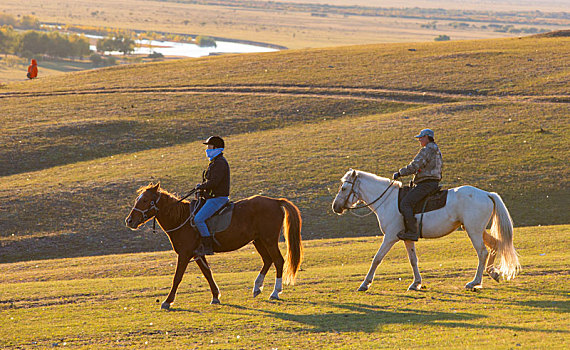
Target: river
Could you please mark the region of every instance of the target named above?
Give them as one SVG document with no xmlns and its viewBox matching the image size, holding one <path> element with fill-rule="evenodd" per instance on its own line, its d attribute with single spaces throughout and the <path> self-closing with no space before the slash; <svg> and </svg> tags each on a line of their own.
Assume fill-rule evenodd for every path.
<svg viewBox="0 0 570 350">
<path fill-rule="evenodd" d="M 241 43 L 222 41 L 216 41 L 216 47 L 201 47 L 195 44 L 179 42 L 148 40 L 135 40 L 136 45 L 134 50 L 134 54 L 148 55 L 153 52 L 161 53 L 165 56 L 201 57 L 213 54 L 232 53 L 254 53 L 278 51 L 278 49 Z M 86 35 L 86 37 L 99 39 L 103 38 L 101 36 Z M 107 54 L 120 55 L 120 52 L 107 52 Z M 96 51 L 95 45 L 90 45 L 91 50 Z"/>
</svg>

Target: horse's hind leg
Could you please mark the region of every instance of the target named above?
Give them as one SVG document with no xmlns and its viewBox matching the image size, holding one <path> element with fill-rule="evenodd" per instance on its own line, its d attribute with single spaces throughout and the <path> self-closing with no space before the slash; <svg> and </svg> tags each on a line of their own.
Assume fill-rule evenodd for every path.
<svg viewBox="0 0 570 350">
<path fill-rule="evenodd" d="M 392 236 L 385 235 L 382 243 L 372 262 L 368 273 L 365 279 L 361 285 L 358 289 L 358 291 L 367 291 L 374 278 L 375 272 L 377 268 L 380 264 L 382 260 L 392 247 L 398 240 L 395 234 Z"/>
<path fill-rule="evenodd" d="M 408 290 L 415 290 L 417 291 L 421 289 L 421 283 L 422 281 L 418 266 L 418 261 L 415 249 L 415 245 L 413 241 L 406 240 L 404 241 L 407 251 L 409 260 L 412 267 L 414 276 L 414 280 L 412 284 L 408 288 Z"/>
<path fill-rule="evenodd" d="M 493 265 L 496 255 L 497 240 L 492 236 L 488 234 L 486 230 L 483 233 L 483 239 L 486 246 L 489 247 L 490 251 L 485 270 L 496 282 L 500 282 L 500 274 Z"/>
<path fill-rule="evenodd" d="M 477 253 L 479 262 L 476 274 L 474 279 L 470 282 L 465 285 L 465 288 L 469 290 L 474 290 L 482 287 L 482 275 L 487 261 L 488 253 L 483 240 L 483 233 L 486 229 L 483 227 L 475 227 L 467 225 L 464 225 L 465 228 Z"/>
<path fill-rule="evenodd" d="M 272 260 L 275 265 L 276 271 L 276 277 L 274 289 L 271 295 L 270 294 L 270 299 L 279 300 L 279 295 L 282 290 L 282 278 L 284 263 L 284 259 L 279 249 L 277 239 L 274 243 L 269 246 L 266 245 L 266 248 Z"/>
<path fill-rule="evenodd" d="M 269 253 L 263 244 L 256 240 L 253 243 L 256 249 L 261 256 L 263 260 L 263 266 L 261 270 L 254 283 L 253 292 L 253 297 L 257 296 L 262 292 L 264 279 L 267 273 L 273 262 L 271 257 Z"/>
<path fill-rule="evenodd" d="M 209 284 L 212 294 L 212 299 L 211 304 L 221 304 L 219 299 L 220 295 L 219 289 L 213 278 L 210 268 L 204 256 L 202 256 L 196 260 L 196 262 Z"/>
</svg>

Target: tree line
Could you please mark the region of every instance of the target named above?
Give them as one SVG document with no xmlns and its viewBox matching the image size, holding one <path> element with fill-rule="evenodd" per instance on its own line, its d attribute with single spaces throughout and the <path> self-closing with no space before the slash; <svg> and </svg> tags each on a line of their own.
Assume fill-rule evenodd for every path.
<svg viewBox="0 0 570 350">
<path fill-rule="evenodd" d="M 11 15 L 6 13 L 0 12 L 0 26 L 10 26 L 14 28 L 29 29 L 40 29 L 40 23 L 39 19 L 34 16 L 30 15 L 25 15 L 20 19 L 17 18 Z"/>
<path fill-rule="evenodd" d="M 85 37 L 81 35 L 69 35 L 52 32 L 47 33 L 43 32 L 33 31 L 20 32 L 16 31 L 10 26 L 6 25 L 0 28 L 0 53 L 7 54 L 13 54 L 22 57 L 31 58 L 39 56 L 47 56 L 57 58 L 77 57 L 81 58 L 90 54 L 89 44 L 89 40 Z"/>
</svg>

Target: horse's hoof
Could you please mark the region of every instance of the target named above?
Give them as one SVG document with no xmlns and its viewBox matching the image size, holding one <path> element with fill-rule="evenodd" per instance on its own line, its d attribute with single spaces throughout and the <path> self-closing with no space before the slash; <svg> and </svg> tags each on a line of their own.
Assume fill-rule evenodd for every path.
<svg viewBox="0 0 570 350">
<path fill-rule="evenodd" d="M 277 296 L 271 295 L 269 299 L 270 300 L 281 300 L 279 296 Z"/>
<path fill-rule="evenodd" d="M 170 303 L 164 302 L 161 305 L 161 309 L 164 310 L 169 310 L 170 308 Z"/>
<path fill-rule="evenodd" d="M 359 292 L 364 292 L 368 290 L 369 289 L 368 286 L 361 285 L 357 290 Z"/>
<path fill-rule="evenodd" d="M 422 288 L 422 284 L 420 283 L 414 283 L 410 285 L 407 290 L 410 291 L 420 291 Z"/>
<path fill-rule="evenodd" d="M 261 290 L 255 290 L 253 291 L 253 295 L 254 299 L 256 297 L 260 294 L 261 294 Z"/>
<path fill-rule="evenodd" d="M 214 305 L 215 304 L 220 304 L 220 300 L 216 298 L 212 299 L 212 300 L 210 304 Z"/>
<path fill-rule="evenodd" d="M 468 283 L 467 285 L 466 283 L 465 289 L 468 291 L 476 292 L 480 290 L 482 287 L 482 285 L 480 284 L 474 284 Z"/>
</svg>

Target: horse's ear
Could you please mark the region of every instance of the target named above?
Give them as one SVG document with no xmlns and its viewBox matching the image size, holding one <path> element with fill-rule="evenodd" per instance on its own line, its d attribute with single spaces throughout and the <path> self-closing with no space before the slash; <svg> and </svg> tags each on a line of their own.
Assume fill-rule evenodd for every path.
<svg viewBox="0 0 570 350">
<path fill-rule="evenodd" d="M 160 182 L 161 181 L 157 182 L 157 184 L 153 186 L 153 190 L 158 191 L 158 190 L 160 187 Z"/>
<path fill-rule="evenodd" d="M 356 170 L 355 170 L 351 168 L 350 169 L 351 173 L 350 177 L 354 177 L 358 174 L 356 174 Z"/>
</svg>

